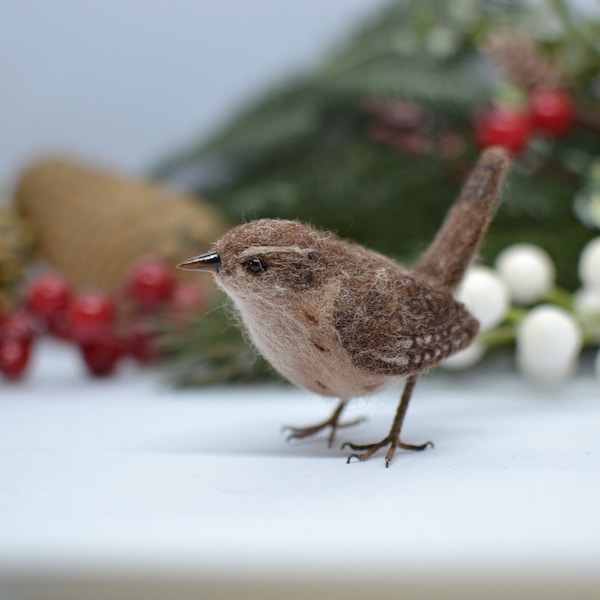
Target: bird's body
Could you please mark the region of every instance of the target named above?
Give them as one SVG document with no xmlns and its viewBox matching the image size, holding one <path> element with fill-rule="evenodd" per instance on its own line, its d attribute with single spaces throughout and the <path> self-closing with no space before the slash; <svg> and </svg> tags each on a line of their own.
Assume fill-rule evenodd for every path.
<svg viewBox="0 0 600 600">
<path fill-rule="evenodd" d="M 238 245 L 253 249 L 252 257 L 260 259 L 265 270 L 255 274 L 248 272 L 243 260 L 233 265 L 223 262 L 216 277 L 217 284 L 235 301 L 252 341 L 265 358 L 286 378 L 296 385 L 320 394 L 345 400 L 371 394 L 409 375 L 419 374 L 471 342 L 477 331 L 477 323 L 449 291 L 405 270 L 389 258 L 298 222 L 263 219 L 238 226 L 227 233 L 214 246 L 220 256 L 239 256 Z M 259 246 L 257 241 L 269 240 L 269 246 Z"/>
<path fill-rule="evenodd" d="M 291 437 L 305 437 L 330 426 L 332 441 L 343 408 L 349 399 L 371 394 L 405 377 L 407 383 L 389 435 L 379 443 L 351 448 L 366 451 L 352 456 L 363 460 L 385 445 L 391 445 L 385 459 L 388 465 L 397 447 L 420 450 L 429 445 L 413 446 L 400 442 L 399 433 L 414 385 L 419 376 L 445 358 L 469 345 L 477 333 L 478 323 L 453 296 L 453 292 L 476 253 L 493 214 L 501 183 L 508 166 L 508 158 L 502 150 L 492 149 L 484 154 L 429 249 L 412 271 L 406 270 L 390 258 L 299 222 L 273 219 L 263 219 L 236 226 L 216 242 L 212 251 L 184 262 L 180 267 L 213 271 L 217 283 L 234 302 L 252 341 L 267 360 L 292 383 L 322 395 L 339 398 L 340 404 L 331 419 L 312 427 L 291 429 Z"/>
</svg>

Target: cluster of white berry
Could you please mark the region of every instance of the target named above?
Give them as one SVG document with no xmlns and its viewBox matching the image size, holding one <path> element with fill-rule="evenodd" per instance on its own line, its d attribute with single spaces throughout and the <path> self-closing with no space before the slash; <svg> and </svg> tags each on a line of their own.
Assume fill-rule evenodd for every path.
<svg viewBox="0 0 600 600">
<path fill-rule="evenodd" d="M 554 264 L 548 254 L 539 247 L 528 244 L 516 244 L 505 249 L 497 258 L 494 269 L 475 265 L 468 270 L 457 296 L 480 322 L 481 334 L 473 344 L 445 361 L 444 366 L 451 369 L 465 369 L 479 361 L 489 345 L 514 341 L 516 346 L 516 363 L 521 372 L 534 381 L 545 384 L 554 384 L 567 378 L 575 371 L 579 355 L 584 343 L 600 343 L 600 238 L 596 238 L 585 246 L 579 260 L 579 274 L 582 287 L 572 295 L 556 288 Z M 596 372 L 600 378 L 600 351 L 595 362 Z"/>
</svg>

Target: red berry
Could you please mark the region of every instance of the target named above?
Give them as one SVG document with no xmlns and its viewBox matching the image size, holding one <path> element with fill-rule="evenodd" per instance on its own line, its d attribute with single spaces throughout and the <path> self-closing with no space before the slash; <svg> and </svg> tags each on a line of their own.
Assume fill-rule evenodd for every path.
<svg viewBox="0 0 600 600">
<path fill-rule="evenodd" d="M 31 341 L 20 339 L 5 339 L 0 342 L 0 371 L 6 379 L 15 380 L 21 378 L 24 374 L 29 362 Z"/>
<path fill-rule="evenodd" d="M 70 312 L 68 307 L 58 310 L 49 317 L 47 322 L 48 332 L 59 339 L 70 340 L 72 337 L 70 317 Z"/>
<path fill-rule="evenodd" d="M 175 319 L 186 318 L 195 314 L 199 314 L 206 305 L 206 293 L 198 285 L 186 282 L 178 282 L 174 288 L 170 305 L 170 310 Z"/>
<path fill-rule="evenodd" d="M 530 99 L 530 118 L 533 127 L 548 133 L 558 135 L 564 133 L 571 127 L 573 119 L 573 102 L 571 97 L 568 93 L 558 90 L 541 90 L 531 94 Z"/>
<path fill-rule="evenodd" d="M 478 143 L 481 147 L 500 146 L 516 153 L 522 150 L 526 145 L 528 141 L 530 132 L 529 127 L 529 121 L 526 115 L 522 112 L 510 108 L 493 108 L 485 112 L 476 120 L 475 129 L 475 136 Z"/>
<path fill-rule="evenodd" d="M 175 284 L 173 269 L 161 260 L 156 258 L 150 258 L 142 261 L 135 266 L 130 276 L 127 288 L 130 295 L 142 308 L 149 310 L 154 310 L 170 298 Z"/>
<path fill-rule="evenodd" d="M 62 276 L 56 273 L 49 273 L 42 275 L 32 282 L 26 292 L 25 302 L 28 309 L 33 313 L 46 319 L 48 319 L 58 310 L 66 308 L 69 302 L 71 294 L 69 285 L 66 279 Z"/>
<path fill-rule="evenodd" d="M 76 296 L 72 301 L 69 308 L 68 317 L 69 328 L 72 338 L 80 342 L 86 342 L 103 335 L 110 329 L 115 317 L 115 309 L 114 304 L 110 297 L 104 293 L 97 291 L 89 291 Z"/>
<path fill-rule="evenodd" d="M 125 336 L 128 353 L 132 356 L 141 364 L 149 364 L 155 362 L 160 358 L 161 354 L 156 342 L 157 334 L 156 330 L 151 323 L 146 320 L 141 319 L 137 319 L 129 323 Z"/>
<path fill-rule="evenodd" d="M 103 334 L 90 341 L 85 342 L 80 345 L 82 356 L 89 373 L 96 376 L 104 376 L 113 372 L 118 361 L 122 354 L 122 344 L 115 334 L 106 330 Z"/>
<path fill-rule="evenodd" d="M 31 342 L 37 332 L 37 325 L 34 318 L 28 313 L 21 310 L 6 315 L 0 323 L 0 340 L 13 340 L 27 342 Z"/>
</svg>

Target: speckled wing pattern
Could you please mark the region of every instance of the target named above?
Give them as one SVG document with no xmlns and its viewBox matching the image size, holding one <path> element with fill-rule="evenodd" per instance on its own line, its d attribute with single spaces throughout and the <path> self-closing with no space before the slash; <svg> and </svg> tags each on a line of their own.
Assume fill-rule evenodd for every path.
<svg viewBox="0 0 600 600">
<path fill-rule="evenodd" d="M 448 290 L 432 285 L 423 277 L 393 268 L 388 263 L 347 277 L 334 305 L 334 322 L 341 344 L 355 366 L 381 374 L 403 376 L 417 374 L 438 364 L 442 359 L 467 346 L 478 332 L 478 323 L 460 302 L 456 301 Z"/>
</svg>

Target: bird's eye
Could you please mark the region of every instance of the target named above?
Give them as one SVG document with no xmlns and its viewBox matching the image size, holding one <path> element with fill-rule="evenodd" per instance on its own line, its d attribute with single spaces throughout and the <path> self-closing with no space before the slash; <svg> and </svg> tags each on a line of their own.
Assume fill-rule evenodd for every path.
<svg viewBox="0 0 600 600">
<path fill-rule="evenodd" d="M 249 260 L 247 264 L 249 270 L 254 273 L 258 273 L 265 270 L 265 267 L 261 261 L 257 258 L 252 258 L 254 259 Z"/>
</svg>

